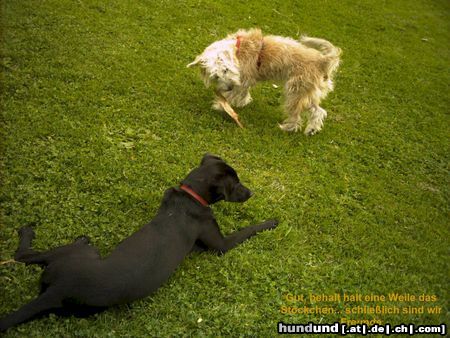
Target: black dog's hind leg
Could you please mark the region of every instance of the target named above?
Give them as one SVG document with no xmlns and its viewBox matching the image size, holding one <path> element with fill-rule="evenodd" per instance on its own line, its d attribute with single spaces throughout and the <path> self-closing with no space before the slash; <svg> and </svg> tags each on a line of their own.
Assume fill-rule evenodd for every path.
<svg viewBox="0 0 450 338">
<path fill-rule="evenodd" d="M 86 237 L 80 237 L 74 242 L 70 244 L 52 249 L 44 252 L 40 252 L 35 250 L 31 248 L 31 243 L 35 236 L 33 229 L 29 226 L 24 226 L 19 231 L 20 240 L 19 245 L 14 257 L 16 261 L 22 262 L 28 264 L 36 264 L 47 265 L 52 259 L 52 258 L 69 252 L 75 249 L 75 245 L 80 244 L 87 244 L 90 240 Z"/>
<path fill-rule="evenodd" d="M 214 226 L 208 226 L 206 231 L 199 237 L 200 241 L 204 244 L 210 249 L 217 251 L 222 254 L 226 252 L 235 247 L 249 238 L 253 236 L 258 232 L 265 230 L 273 229 L 278 225 L 278 221 L 274 220 L 270 220 L 257 225 L 248 226 L 231 234 L 226 237 L 222 235 L 217 224 Z"/>
<path fill-rule="evenodd" d="M 14 257 L 16 261 L 27 263 L 30 258 L 40 255 L 41 253 L 32 249 L 32 241 L 35 237 L 35 234 L 31 226 L 25 226 L 18 230 L 19 236 L 19 245 Z M 38 264 L 40 263 L 35 263 Z"/>
<path fill-rule="evenodd" d="M 15 311 L 0 319 L 0 331 L 4 331 L 11 327 L 23 322 L 27 321 L 47 310 L 50 310 L 61 307 L 62 305 L 61 297 L 55 289 L 49 288 L 48 287 L 47 291 L 38 296 L 38 297 L 29 303 L 22 306 L 19 310 Z"/>
</svg>

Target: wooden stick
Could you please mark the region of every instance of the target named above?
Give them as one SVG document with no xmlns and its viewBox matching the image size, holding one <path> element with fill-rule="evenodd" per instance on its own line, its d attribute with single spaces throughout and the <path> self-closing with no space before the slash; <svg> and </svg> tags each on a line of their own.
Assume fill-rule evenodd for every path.
<svg viewBox="0 0 450 338">
<path fill-rule="evenodd" d="M 228 115 L 232 117 L 235 122 L 237 123 L 240 128 L 244 128 L 240 121 L 239 122 L 239 117 L 238 115 L 229 104 L 225 98 L 220 92 L 216 91 L 215 92 L 218 100 L 217 101 Z"/>
</svg>

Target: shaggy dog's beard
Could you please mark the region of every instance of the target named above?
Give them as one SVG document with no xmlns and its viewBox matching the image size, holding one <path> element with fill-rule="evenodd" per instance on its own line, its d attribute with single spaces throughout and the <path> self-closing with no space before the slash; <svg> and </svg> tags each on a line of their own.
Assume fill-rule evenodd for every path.
<svg viewBox="0 0 450 338">
<path fill-rule="evenodd" d="M 333 88 L 332 78 L 339 64 L 340 49 L 323 39 L 303 37 L 299 41 L 289 38 L 277 36 L 263 36 L 261 30 L 257 29 L 241 30 L 209 45 L 188 67 L 199 65 L 204 83 L 207 87 L 213 86 L 216 94 L 213 105 L 214 109 L 226 111 L 241 126 L 238 116 L 230 105 L 241 107 L 253 101 L 248 90 L 258 82 L 267 80 L 284 82 L 285 104 L 285 110 L 288 116 L 286 120 L 279 126 L 286 131 L 296 131 L 302 127 L 302 115 L 306 115 L 308 119 L 304 134 L 312 135 L 321 130 L 327 113 L 319 104 Z"/>
</svg>

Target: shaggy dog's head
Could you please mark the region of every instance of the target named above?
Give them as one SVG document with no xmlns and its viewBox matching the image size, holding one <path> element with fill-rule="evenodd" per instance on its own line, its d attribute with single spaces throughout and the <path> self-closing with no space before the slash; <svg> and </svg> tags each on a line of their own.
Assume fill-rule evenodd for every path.
<svg viewBox="0 0 450 338">
<path fill-rule="evenodd" d="M 239 86 L 241 82 L 240 81 L 239 64 L 236 55 L 236 39 L 225 39 L 216 42 L 207 47 L 202 54 L 198 55 L 194 61 L 186 66 L 191 67 L 197 65 L 201 66 L 201 75 L 206 86 L 214 85 L 218 90 L 225 91 L 231 90 L 235 86 Z"/>
</svg>

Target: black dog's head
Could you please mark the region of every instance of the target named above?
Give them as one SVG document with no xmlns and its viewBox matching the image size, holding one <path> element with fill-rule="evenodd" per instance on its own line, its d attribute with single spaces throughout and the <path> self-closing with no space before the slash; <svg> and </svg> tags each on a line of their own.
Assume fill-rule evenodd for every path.
<svg viewBox="0 0 450 338">
<path fill-rule="evenodd" d="M 250 190 L 240 183 L 239 179 L 234 169 L 223 161 L 220 157 L 209 154 L 205 154 L 199 167 L 190 172 L 188 176 L 181 182 L 191 187 L 195 192 L 201 196 L 210 204 L 223 200 L 231 202 L 244 202 L 252 196 L 252 192 Z"/>
</svg>

